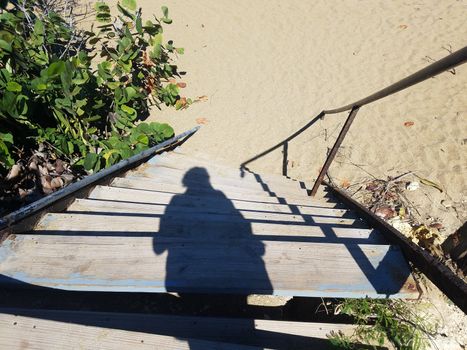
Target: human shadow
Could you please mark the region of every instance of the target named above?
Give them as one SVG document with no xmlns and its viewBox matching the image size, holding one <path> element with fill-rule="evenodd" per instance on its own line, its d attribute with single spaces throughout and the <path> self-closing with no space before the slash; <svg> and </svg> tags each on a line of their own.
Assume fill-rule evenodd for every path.
<svg viewBox="0 0 467 350">
<path fill-rule="evenodd" d="M 230 200 L 220 191 L 212 187 L 208 173 L 205 168 L 195 167 L 186 172 L 183 178 L 183 184 L 186 188 L 186 192 L 174 196 L 169 203 L 160 221 L 159 231 L 154 237 L 153 243 L 154 251 L 157 255 L 167 253 L 166 261 L 165 288 L 167 292 L 176 292 L 184 299 L 186 293 L 213 293 L 238 294 L 242 296 L 238 307 L 247 307 L 247 295 L 252 293 L 271 294 L 273 289 L 262 257 L 265 251 L 265 247 L 262 241 L 254 237 L 251 225 L 234 206 Z M 212 217 L 216 207 L 229 214 L 229 220 L 218 220 Z M 197 344 L 190 342 L 190 349 L 200 349 Z M 252 319 L 251 328 L 255 327 Z M 193 209 L 187 212 L 186 207 Z"/>
</svg>

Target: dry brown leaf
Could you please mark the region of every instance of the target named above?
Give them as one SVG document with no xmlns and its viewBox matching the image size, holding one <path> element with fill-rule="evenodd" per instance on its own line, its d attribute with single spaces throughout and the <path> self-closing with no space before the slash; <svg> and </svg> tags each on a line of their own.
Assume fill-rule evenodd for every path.
<svg viewBox="0 0 467 350">
<path fill-rule="evenodd" d="M 388 206 L 380 206 L 382 207 L 378 207 L 375 211 L 375 215 L 384 219 L 388 219 L 392 218 L 397 215 L 396 214 L 395 210 Z"/>
<path fill-rule="evenodd" d="M 63 187 L 64 183 L 64 181 L 59 177 L 55 177 L 57 178 L 53 178 L 50 183 L 52 188 L 57 189 Z"/>
<path fill-rule="evenodd" d="M 404 121 L 404 126 L 406 127 L 410 127 L 414 125 L 414 122 L 412 121 L 406 121 L 405 123 Z"/>
<path fill-rule="evenodd" d="M 349 180 L 345 179 L 343 181 L 342 179 L 341 186 L 343 188 L 347 188 L 351 185 L 350 184 Z"/>
<path fill-rule="evenodd" d="M 408 27 L 408 25 L 404 24 L 399 25 L 399 28 L 402 29 L 407 29 Z"/>
<path fill-rule="evenodd" d="M 58 174 L 62 174 L 65 170 L 65 166 L 64 162 L 60 159 L 57 159 L 55 162 L 55 170 Z"/>
<path fill-rule="evenodd" d="M 204 125 L 208 123 L 209 122 L 208 119 L 204 118 L 199 118 L 195 119 L 195 120 L 197 124 L 202 124 Z"/>
<path fill-rule="evenodd" d="M 7 176 L 6 175 L 6 180 L 11 180 L 19 176 L 21 173 L 23 169 L 23 167 L 22 166 L 18 164 L 14 164 L 10 170 Z"/>
<path fill-rule="evenodd" d="M 178 82 L 177 85 L 179 88 L 184 88 L 188 85 L 184 82 Z"/>
<path fill-rule="evenodd" d="M 443 228 L 443 225 L 441 223 L 437 222 L 431 224 L 430 223 L 429 228 L 431 228 L 439 230 Z"/>
<path fill-rule="evenodd" d="M 208 100 L 208 97 L 205 95 L 198 97 L 197 101 L 199 101 L 204 102 Z"/>
</svg>

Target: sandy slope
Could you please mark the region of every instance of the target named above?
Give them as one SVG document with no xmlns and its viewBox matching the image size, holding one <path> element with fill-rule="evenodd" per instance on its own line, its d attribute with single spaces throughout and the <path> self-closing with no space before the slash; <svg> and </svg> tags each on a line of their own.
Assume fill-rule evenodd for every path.
<svg viewBox="0 0 467 350">
<path fill-rule="evenodd" d="M 467 44 L 467 2 L 451 0 L 409 1 L 267 1 L 175 0 L 166 3 L 174 22 L 166 31 L 166 35 L 185 48 L 185 55 L 179 58 L 179 66 L 187 71 L 185 95 L 194 97 L 207 94 L 209 101 L 191 106 L 187 111 L 154 111 L 153 118 L 170 122 L 180 132 L 196 125 L 196 118 L 207 118 L 207 124 L 186 146 L 207 153 L 213 157 L 238 165 L 290 135 L 323 109 L 336 107 L 367 95 L 427 65 L 430 58 L 436 60 L 449 53 L 445 48 L 459 49 Z M 465 200 L 467 192 L 467 93 L 467 65 L 456 69 L 456 74 L 446 73 L 361 110 L 330 173 L 338 183 L 347 180 L 354 182 L 369 176 L 353 163 L 379 178 L 411 171 L 441 184 L 447 190 L 442 194 L 432 188 L 423 188 L 415 201 L 424 214 L 442 218 L 449 232 L 465 220 Z M 307 180 L 314 179 L 344 119 L 345 114 L 330 116 L 318 122 L 289 145 L 289 176 Z M 281 173 L 282 155 L 279 150 L 250 165 L 255 170 Z M 160 13 L 161 1 L 139 0 L 145 14 Z M 439 203 L 443 199 L 453 204 L 458 212 Z M 414 126 L 404 127 L 405 121 L 414 121 Z"/>
</svg>

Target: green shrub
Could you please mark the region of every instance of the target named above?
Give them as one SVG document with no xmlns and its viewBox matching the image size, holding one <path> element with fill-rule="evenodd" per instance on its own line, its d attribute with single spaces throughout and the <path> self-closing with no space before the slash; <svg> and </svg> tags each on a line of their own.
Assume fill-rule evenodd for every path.
<svg viewBox="0 0 467 350">
<path fill-rule="evenodd" d="M 396 349 L 405 350 L 422 350 L 427 347 L 429 337 L 434 334 L 436 327 L 430 320 L 422 316 L 417 315 L 416 310 L 413 309 L 413 305 L 401 300 L 385 299 L 347 299 L 336 307 L 335 313 L 341 313 L 350 316 L 355 320 L 357 327 L 353 337 L 347 337 L 338 333 L 331 334 L 331 342 L 336 348 L 345 349 L 359 349 L 358 342 L 382 346 L 386 339 L 392 343 Z"/>
<path fill-rule="evenodd" d="M 5 5 L 0 11 L 0 168 L 4 173 L 19 159 L 42 143 L 48 144 L 57 152 L 56 156 L 66 159 L 74 166 L 96 171 L 173 136 L 173 129 L 166 124 L 152 123 L 138 123 L 149 115 L 151 106 L 164 104 L 179 109 L 189 104 L 179 96 L 179 87 L 173 78 L 178 76 L 177 67 L 172 63 L 174 55 L 183 53 L 182 49 L 174 47 L 172 41 L 163 42 L 163 25 L 171 23 L 166 6 L 162 8 L 162 17 L 143 21 L 141 9 L 138 9 L 134 0 L 123 0 L 117 7 L 118 15 L 113 17 L 107 4 L 99 1 L 95 6 L 97 28 L 85 31 L 79 30 L 51 9 L 44 9 L 40 1 L 26 0 Z"/>
</svg>

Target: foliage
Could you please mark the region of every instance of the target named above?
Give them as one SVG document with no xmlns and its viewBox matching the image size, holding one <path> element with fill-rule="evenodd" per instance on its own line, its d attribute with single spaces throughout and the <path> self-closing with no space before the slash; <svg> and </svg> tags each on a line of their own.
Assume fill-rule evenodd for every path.
<svg viewBox="0 0 467 350">
<path fill-rule="evenodd" d="M 332 343 L 339 348 L 346 349 L 355 349 L 355 341 L 381 346 L 383 345 L 386 339 L 390 341 L 397 349 L 406 350 L 421 350 L 426 348 L 428 344 L 428 337 L 434 332 L 435 328 L 428 320 L 416 314 L 412 309 L 410 305 L 400 300 L 382 299 L 367 299 L 347 299 L 336 307 L 336 313 L 342 313 L 353 318 L 358 326 L 353 337 L 347 337 L 341 334 L 333 333 L 330 339 Z"/>
<path fill-rule="evenodd" d="M 143 21 L 141 9 L 137 8 L 135 0 L 123 0 L 117 6 L 118 14 L 114 18 L 107 3 L 99 2 L 95 4 L 97 28 L 84 31 L 78 30 L 53 10 L 40 7 L 41 1 L 25 0 L 12 2 L 0 12 L 0 172 L 8 170 L 29 149 L 36 149 L 38 144 L 49 143 L 57 153 L 57 157 L 68 160 L 72 166 L 96 171 L 173 136 L 173 129 L 165 123 L 139 123 L 147 117 L 151 106 L 164 104 L 178 108 L 186 107 L 189 103 L 179 96 L 179 86 L 173 78 L 180 76 L 172 62 L 175 55 L 183 53 L 183 49 L 174 47 L 173 41 L 163 42 L 163 24 L 171 23 L 166 6 L 162 8 L 162 17 Z"/>
<path fill-rule="evenodd" d="M 356 350 L 355 345 L 350 337 L 347 336 L 340 331 L 339 332 L 331 331 L 329 335 L 328 334 L 329 341 L 333 348 L 341 350 Z"/>
</svg>

